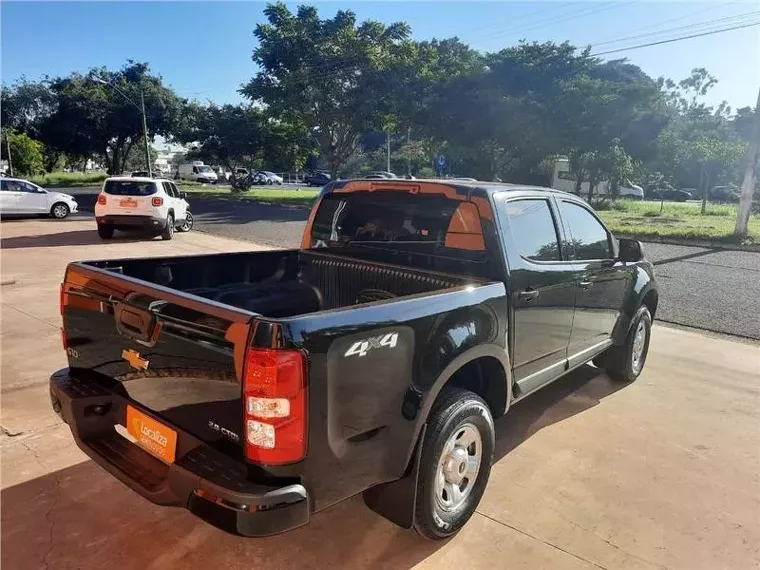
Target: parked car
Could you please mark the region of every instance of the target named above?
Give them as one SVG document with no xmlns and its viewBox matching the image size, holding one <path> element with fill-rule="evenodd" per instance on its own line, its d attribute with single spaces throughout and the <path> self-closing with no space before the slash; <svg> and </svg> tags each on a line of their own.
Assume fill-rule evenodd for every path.
<svg viewBox="0 0 760 570">
<path fill-rule="evenodd" d="M 99 236 L 103 239 L 112 239 L 115 230 L 124 231 L 141 231 L 159 235 L 165 240 L 172 240 L 175 229 L 181 232 L 191 231 L 193 224 L 193 219 L 185 193 L 180 191 L 173 181 L 140 177 L 112 177 L 105 180 L 95 205 L 95 216 Z"/>
<path fill-rule="evenodd" d="M 373 171 L 362 177 L 368 179 L 395 179 L 399 177 L 391 172 L 385 171 Z"/>
<path fill-rule="evenodd" d="M 157 504 L 181 506 L 222 529 L 248 536 L 266 536 L 305 525 L 315 513 L 361 492 L 368 506 L 398 524 L 435 540 L 453 535 L 472 517 L 488 481 L 494 452 L 494 420 L 517 402 L 592 359 L 615 381 L 632 382 L 644 369 L 658 297 L 652 264 L 644 259 L 639 241 L 614 238 L 585 201 L 564 192 L 515 185 L 445 182 L 353 180 L 328 183 L 311 212 L 300 249 L 71 263 L 66 270 L 60 296 L 69 367 L 51 375 L 51 405 L 71 429 L 78 447 L 131 488 Z"/>
<path fill-rule="evenodd" d="M 327 184 L 332 180 L 330 174 L 322 171 L 319 171 L 303 178 L 308 186 L 323 186 Z"/>
<path fill-rule="evenodd" d="M 32 215 L 41 214 L 48 215 L 56 219 L 64 219 L 71 213 L 77 212 L 78 206 L 76 199 L 72 196 L 64 193 L 49 191 L 27 180 L 15 178 L 0 178 L 0 215 Z"/>
<path fill-rule="evenodd" d="M 272 172 L 268 171 L 257 171 L 253 176 L 251 181 L 255 184 L 262 184 L 271 185 L 276 184 L 281 185 L 283 182 L 283 178 Z"/>
<path fill-rule="evenodd" d="M 645 196 L 644 189 L 640 186 L 637 185 L 627 180 L 627 184 L 622 185 L 618 187 L 618 195 L 622 198 L 627 198 L 637 200 L 643 200 Z"/>
<path fill-rule="evenodd" d="M 663 199 L 668 201 L 685 202 L 692 199 L 692 193 L 683 189 L 665 189 L 661 190 L 655 189 L 650 192 L 650 196 L 652 199 L 659 200 Z"/>
<path fill-rule="evenodd" d="M 213 166 L 212 169 L 217 175 L 217 180 L 225 182 L 229 181 L 231 176 L 231 172 L 225 168 L 220 166 Z"/>
<path fill-rule="evenodd" d="M 135 172 L 131 172 L 130 176 L 133 177 L 151 177 L 150 173 L 147 171 L 133 171 Z M 158 176 L 156 177 L 161 177 L 159 176 Z"/>
<path fill-rule="evenodd" d="M 191 163 L 184 163 L 179 165 L 178 174 L 180 179 L 189 180 L 201 183 L 216 184 L 218 180 L 217 175 L 210 166 L 205 165 L 200 161 L 195 161 Z"/>
<path fill-rule="evenodd" d="M 741 195 L 741 189 L 734 185 L 726 185 L 722 186 L 715 186 L 711 188 L 709 195 L 709 201 L 723 203 L 738 203 Z"/>
</svg>

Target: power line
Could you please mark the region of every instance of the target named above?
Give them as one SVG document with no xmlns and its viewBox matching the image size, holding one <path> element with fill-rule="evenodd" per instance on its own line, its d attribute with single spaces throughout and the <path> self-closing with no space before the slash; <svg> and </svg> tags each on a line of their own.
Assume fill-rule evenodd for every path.
<svg viewBox="0 0 760 570">
<path fill-rule="evenodd" d="M 481 37 L 479 43 L 483 44 L 482 40 L 493 40 L 507 35 L 512 32 L 520 33 L 537 29 L 550 25 L 573 20 L 581 17 L 588 16 L 609 10 L 623 7 L 634 3 L 638 0 L 631 0 L 627 2 L 608 2 L 598 6 L 584 6 L 579 9 L 569 13 L 560 15 L 554 14 L 548 19 L 528 24 L 527 27 L 515 26 L 510 26 L 500 32 L 493 34 L 487 34 Z"/>
<path fill-rule="evenodd" d="M 638 45 L 624 48 L 620 48 L 591 54 L 593 56 L 598 56 L 643 48 L 653 46 L 676 42 L 699 37 L 721 33 L 760 25 L 760 21 L 758 21 L 716 30 L 709 31 L 653 42 Z"/>
<path fill-rule="evenodd" d="M 733 16 L 699 22 L 681 26 L 665 29 L 658 31 L 641 34 L 590 44 L 590 47 L 598 47 L 604 45 L 618 43 L 629 40 L 660 35 L 676 31 L 681 31 L 695 29 L 714 25 L 720 23 L 727 24 L 733 20 L 745 20 L 747 16 L 753 16 L 760 15 L 760 11 L 754 11 Z"/>
<path fill-rule="evenodd" d="M 659 28 L 663 25 L 676 21 L 681 21 L 685 18 L 692 17 L 721 7 L 724 8 L 742 1 L 740 0 L 732 0 L 731 2 L 723 3 L 716 3 L 711 5 L 706 8 L 691 13 L 685 16 L 680 16 L 668 19 L 655 24 L 656 25 L 643 28 L 643 30 L 650 30 Z M 617 40 L 605 41 L 607 40 L 590 45 L 592 46 L 607 45 L 605 44 L 616 42 Z"/>
</svg>

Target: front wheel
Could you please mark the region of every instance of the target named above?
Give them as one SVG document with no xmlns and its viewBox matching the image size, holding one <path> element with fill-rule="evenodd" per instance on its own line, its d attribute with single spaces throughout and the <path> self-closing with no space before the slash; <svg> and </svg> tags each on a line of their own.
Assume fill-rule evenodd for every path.
<svg viewBox="0 0 760 570">
<path fill-rule="evenodd" d="M 186 213 L 186 217 L 184 222 L 178 229 L 178 231 L 183 232 L 189 232 L 193 227 L 193 222 L 194 222 L 192 213 L 188 210 Z"/>
<path fill-rule="evenodd" d="M 58 219 L 63 219 L 67 217 L 70 213 L 70 209 L 66 203 L 58 203 L 54 204 L 52 208 L 50 213 L 53 218 Z"/>
<path fill-rule="evenodd" d="M 431 539 L 445 539 L 460 530 L 473 514 L 482 497 L 490 474 L 495 438 L 493 419 L 485 402 L 476 394 L 462 389 L 446 388 L 440 395 L 432 411 L 423 443 L 414 519 L 414 528 L 422 536 Z"/>
<path fill-rule="evenodd" d="M 643 369 L 647 357 L 650 340 L 652 320 L 649 310 L 646 306 L 641 306 L 633 318 L 629 332 L 623 345 L 611 348 L 604 356 L 603 365 L 612 380 L 624 382 L 631 382 L 637 378 Z"/>
</svg>

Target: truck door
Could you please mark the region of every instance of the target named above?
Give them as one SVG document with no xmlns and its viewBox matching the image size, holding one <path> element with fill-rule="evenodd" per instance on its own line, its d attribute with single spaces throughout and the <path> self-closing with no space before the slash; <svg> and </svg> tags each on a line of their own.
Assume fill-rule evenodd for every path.
<svg viewBox="0 0 760 570">
<path fill-rule="evenodd" d="M 611 336 L 621 311 L 632 276 L 631 271 L 623 262 L 616 260 L 611 235 L 590 209 L 577 202 L 559 198 L 557 201 L 566 237 L 568 254 L 572 259 L 572 265 L 575 270 L 578 283 L 575 314 L 568 352 L 571 367 L 605 349 L 611 341 Z"/>
<path fill-rule="evenodd" d="M 572 328 L 576 290 L 576 280 L 573 268 L 562 256 L 559 237 L 561 235 L 559 221 L 552 202 L 548 197 L 502 199 L 497 198 L 497 208 L 502 230 L 501 235 L 510 268 L 509 291 L 514 317 L 511 330 L 512 358 L 515 378 L 521 393 L 527 393 L 554 379 L 565 370 L 568 344 Z"/>
</svg>

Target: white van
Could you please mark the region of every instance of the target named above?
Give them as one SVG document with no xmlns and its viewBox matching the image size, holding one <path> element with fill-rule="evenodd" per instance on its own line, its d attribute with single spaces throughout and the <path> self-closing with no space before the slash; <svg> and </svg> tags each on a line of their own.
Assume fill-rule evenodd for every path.
<svg viewBox="0 0 760 570">
<path fill-rule="evenodd" d="M 217 175 L 210 166 L 204 165 L 203 161 L 195 161 L 191 163 L 183 163 L 179 165 L 178 172 L 179 178 L 185 180 L 189 180 L 201 183 L 217 184 L 218 179 Z"/>
</svg>

